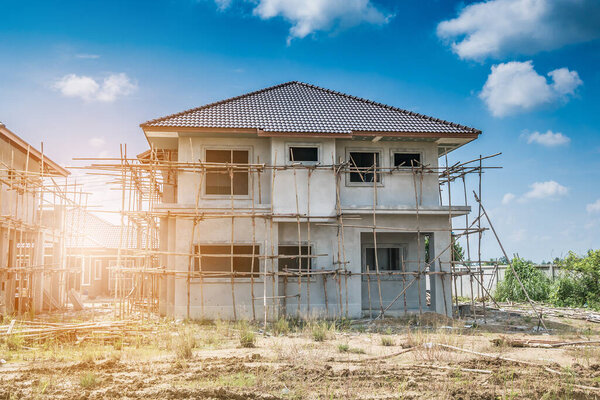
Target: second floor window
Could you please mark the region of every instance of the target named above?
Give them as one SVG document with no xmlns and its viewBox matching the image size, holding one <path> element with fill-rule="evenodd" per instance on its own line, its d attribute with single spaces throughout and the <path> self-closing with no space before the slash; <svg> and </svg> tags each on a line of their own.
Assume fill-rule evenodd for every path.
<svg viewBox="0 0 600 400">
<path fill-rule="evenodd" d="M 404 168 L 408 168 L 417 167 L 421 165 L 421 153 L 394 153 L 393 155 L 394 167 Z"/>
<path fill-rule="evenodd" d="M 298 162 L 315 163 L 319 161 L 319 148 L 315 146 L 289 146 L 289 160 L 292 162 Z"/>
<path fill-rule="evenodd" d="M 209 166 L 206 175 L 206 184 L 205 191 L 207 195 L 248 195 L 248 188 L 249 174 L 247 169 L 232 169 Z M 246 150 L 214 150 L 206 149 L 206 163 L 233 164 L 248 164 L 249 160 L 249 152 Z"/>
<path fill-rule="evenodd" d="M 376 178 L 376 183 L 381 181 L 381 172 L 376 170 L 380 165 L 379 152 L 353 152 L 355 151 L 349 153 L 350 171 L 350 183 L 372 183 Z"/>
</svg>

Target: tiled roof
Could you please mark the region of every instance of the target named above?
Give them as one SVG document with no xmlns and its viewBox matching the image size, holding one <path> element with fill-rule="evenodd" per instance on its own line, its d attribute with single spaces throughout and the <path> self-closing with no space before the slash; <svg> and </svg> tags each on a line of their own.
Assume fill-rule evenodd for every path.
<svg viewBox="0 0 600 400">
<path fill-rule="evenodd" d="M 298 133 L 320 133 L 347 134 L 365 132 L 430 133 L 449 134 L 480 134 L 479 130 L 379 103 L 297 81 L 293 81 L 199 107 L 143 123 L 141 128 L 208 128 L 257 129 L 267 132 Z"/>
<path fill-rule="evenodd" d="M 110 223 L 95 215 L 77 208 L 77 209 L 68 210 L 66 216 L 66 226 L 71 228 L 71 231 L 67 230 L 66 247 L 92 248 L 101 248 L 116 249 L 120 247 L 121 233 L 121 227 Z M 129 237 L 127 241 L 127 229 L 123 229 L 123 248 L 132 248 L 136 247 L 136 233 L 130 228 Z"/>
</svg>

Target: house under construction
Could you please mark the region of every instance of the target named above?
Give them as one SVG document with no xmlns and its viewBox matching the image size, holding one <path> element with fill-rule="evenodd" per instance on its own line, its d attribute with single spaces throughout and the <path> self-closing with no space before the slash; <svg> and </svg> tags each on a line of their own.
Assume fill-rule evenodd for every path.
<svg viewBox="0 0 600 400">
<path fill-rule="evenodd" d="M 115 295 L 120 313 L 136 308 L 178 318 L 271 319 L 282 317 L 372 317 L 431 311 L 452 316 L 454 264 L 452 257 L 453 240 L 458 237 L 472 238 L 467 247 L 469 261 L 463 271 L 476 283 L 479 278 L 482 207 L 479 202 L 479 216 L 470 220 L 466 176 L 471 175 L 479 185 L 475 197 L 480 202 L 484 157 L 448 166 L 446 154 L 478 138 L 479 130 L 300 82 L 289 82 L 140 124 L 151 148 L 137 157 L 129 157 L 124 146 L 118 159 L 97 159 L 88 168 L 111 177 L 122 190 L 122 228 L 119 247 L 131 249 L 129 230 L 139 232 L 134 252 L 120 252 L 116 270 Z M 128 257 L 143 261 L 135 267 L 127 267 Z M 121 279 L 133 283 L 126 288 L 118 286 Z M 451 192 L 451 184 L 461 189 L 456 194 Z"/>
<path fill-rule="evenodd" d="M 43 147 L 39 150 L 33 147 L 0 123 L 0 272 L 0 315 L 5 314 L 38 313 L 44 310 L 59 309 L 65 305 L 67 298 L 66 287 L 67 271 L 64 264 L 64 241 L 65 237 L 64 210 L 75 205 L 72 188 L 65 183 L 69 172 L 43 154 Z"/>
</svg>

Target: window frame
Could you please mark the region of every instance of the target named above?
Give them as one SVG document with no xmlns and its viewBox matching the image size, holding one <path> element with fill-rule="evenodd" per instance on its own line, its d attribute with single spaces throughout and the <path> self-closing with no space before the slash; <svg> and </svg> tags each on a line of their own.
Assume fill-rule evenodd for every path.
<svg viewBox="0 0 600 400">
<path fill-rule="evenodd" d="M 350 153 L 379 153 L 379 168 L 382 168 L 384 164 L 383 153 L 383 149 L 379 147 L 378 148 L 358 147 L 349 147 L 345 149 L 346 157 L 346 161 L 350 161 Z M 345 185 L 349 187 L 373 187 L 373 182 L 352 182 L 350 177 L 352 172 L 350 171 L 345 174 Z M 380 172 L 377 176 L 380 178 L 379 182 L 375 182 L 377 187 L 384 187 L 384 175 L 386 174 Z"/>
<path fill-rule="evenodd" d="M 92 269 L 89 260 L 84 257 L 80 257 L 81 263 L 81 286 L 91 286 L 91 281 Z M 88 267 L 87 270 L 87 274 L 86 271 L 86 266 Z M 87 284 L 86 281 L 86 275 L 87 277 Z"/>
<path fill-rule="evenodd" d="M 202 147 L 202 162 L 206 162 L 207 156 L 207 151 L 215 150 L 218 151 L 248 151 L 248 164 L 252 164 L 253 160 L 253 146 L 238 146 L 216 145 L 207 145 Z M 206 191 L 206 174 L 202 182 L 202 198 L 209 199 L 232 199 L 230 198 L 246 200 L 251 198 L 252 188 L 251 186 L 253 182 L 251 178 L 251 172 L 248 172 L 248 193 L 244 195 L 218 194 L 208 194 Z"/>
<path fill-rule="evenodd" d="M 390 151 L 390 167 L 395 169 L 393 171 L 399 171 L 403 172 L 412 173 L 412 167 L 410 166 L 396 167 L 394 164 L 394 154 L 420 154 L 420 161 L 421 165 L 426 165 L 425 160 L 425 153 L 424 149 L 420 148 L 416 149 L 404 148 L 391 148 Z"/>
<path fill-rule="evenodd" d="M 322 156 L 322 147 L 320 143 L 314 142 L 289 142 L 285 144 L 286 154 L 286 163 L 289 165 L 295 164 L 308 165 L 316 165 L 321 164 Z M 307 148 L 317 148 L 317 161 L 292 161 L 290 155 L 290 151 L 292 147 Z"/>
<path fill-rule="evenodd" d="M 191 269 L 192 273 L 197 272 L 196 267 L 196 260 L 202 257 L 198 253 L 197 249 L 202 246 L 231 246 L 231 243 L 221 242 L 196 242 L 193 246 L 193 252 Z M 257 259 L 259 263 L 255 263 L 254 272 L 256 274 L 260 274 L 261 268 L 262 247 L 260 243 L 242 242 L 235 242 L 232 246 L 255 246 L 258 250 L 255 255 L 255 259 Z M 209 276 L 191 276 L 191 282 L 198 282 L 201 280 L 208 280 L 211 282 L 231 282 L 231 276 L 217 276 L 213 277 Z M 249 276 L 240 276 L 233 278 L 237 281 L 240 280 L 249 282 L 252 278 Z M 262 279 L 262 275 L 260 276 L 254 276 L 254 281 Z"/>
<path fill-rule="evenodd" d="M 280 255 L 279 247 L 293 247 L 298 248 L 298 242 L 279 242 L 277 246 L 277 255 Z M 301 247 L 307 247 L 309 251 L 307 255 L 314 256 L 314 244 L 302 241 L 300 244 Z M 314 267 L 313 262 L 314 257 L 307 258 L 309 264 L 308 271 L 310 271 L 312 271 Z M 280 259 L 278 257 L 278 271 L 281 271 L 281 267 L 279 264 Z M 302 271 L 307 271 L 306 269 L 303 268 Z M 289 260 L 294 260 L 293 258 Z"/>
<path fill-rule="evenodd" d="M 101 280 L 102 278 L 102 261 L 104 260 L 99 259 L 95 259 L 94 262 L 94 272 L 93 277 L 94 275 L 94 280 Z"/>
<path fill-rule="evenodd" d="M 402 253 L 404 256 L 405 262 L 408 262 L 409 250 L 409 244 L 405 242 L 398 243 L 377 243 L 377 249 L 392 248 L 398 248 L 402 249 Z M 362 255 L 361 256 L 361 272 L 367 272 L 366 265 L 367 267 L 367 249 L 371 248 L 375 249 L 375 243 L 363 243 L 361 251 Z M 402 272 L 401 263 L 399 270 L 380 270 L 381 275 L 379 279 L 386 280 L 403 280 L 402 275 L 396 274 L 387 274 L 387 272 Z M 369 266 L 369 270 L 372 274 L 376 272 L 376 266 Z M 367 277 L 363 274 L 362 280 L 367 282 Z M 409 272 L 409 268 L 405 271 Z"/>
</svg>

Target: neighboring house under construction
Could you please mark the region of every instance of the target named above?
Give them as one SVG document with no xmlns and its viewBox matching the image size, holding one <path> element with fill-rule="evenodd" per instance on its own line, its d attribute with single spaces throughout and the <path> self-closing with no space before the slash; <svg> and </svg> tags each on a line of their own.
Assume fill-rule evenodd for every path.
<svg viewBox="0 0 600 400">
<path fill-rule="evenodd" d="M 0 299 L 0 314 L 35 313 L 60 307 L 66 303 L 65 280 L 67 274 L 63 264 L 64 248 L 64 208 L 73 205 L 68 198 L 67 186 L 46 183 L 49 178 L 60 180 L 70 173 L 43 154 L 43 151 L 33 147 L 0 123 Z"/>
</svg>

